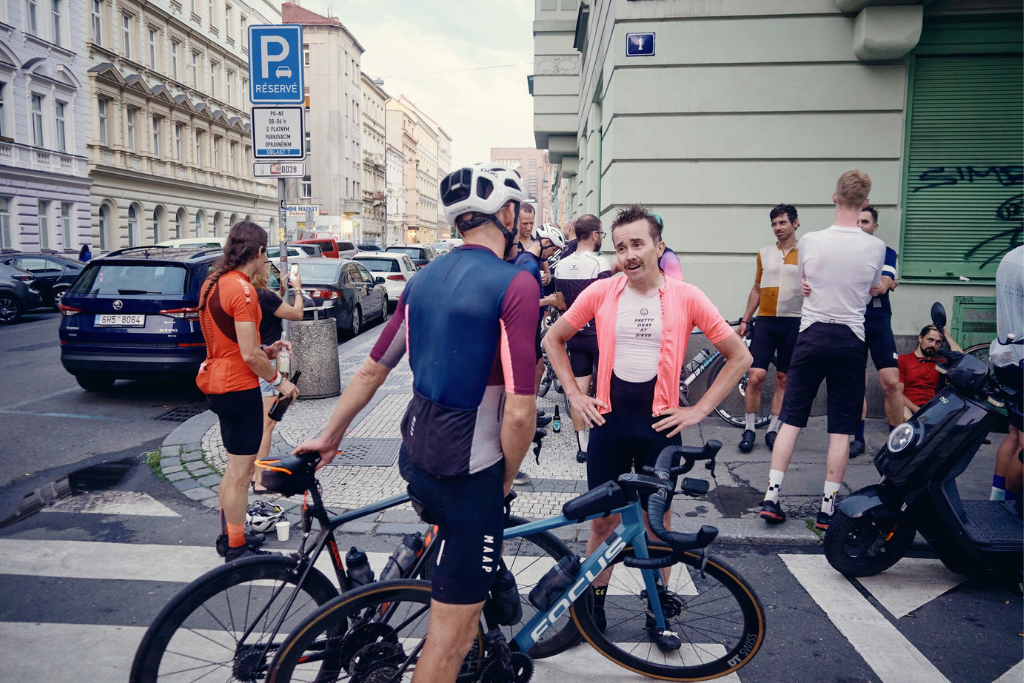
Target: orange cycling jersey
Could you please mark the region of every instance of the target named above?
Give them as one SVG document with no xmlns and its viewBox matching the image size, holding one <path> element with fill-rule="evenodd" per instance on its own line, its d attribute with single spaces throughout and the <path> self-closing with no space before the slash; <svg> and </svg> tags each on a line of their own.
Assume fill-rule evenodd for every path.
<svg viewBox="0 0 1024 683">
<path fill-rule="evenodd" d="M 233 270 L 225 273 L 211 286 L 210 278 L 203 284 L 203 292 L 210 290 L 204 309 L 200 313 L 200 323 L 207 347 L 207 356 L 200 368 L 197 378 L 197 385 L 205 394 L 221 394 L 259 387 L 258 378 L 242 357 L 235 329 L 234 322 L 253 322 L 258 330 L 262 315 L 256 289 L 242 272 Z"/>
</svg>

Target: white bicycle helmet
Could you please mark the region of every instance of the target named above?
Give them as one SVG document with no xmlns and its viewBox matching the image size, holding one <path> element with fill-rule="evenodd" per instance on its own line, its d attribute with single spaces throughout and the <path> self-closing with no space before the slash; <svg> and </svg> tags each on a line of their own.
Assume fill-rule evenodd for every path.
<svg viewBox="0 0 1024 683">
<path fill-rule="evenodd" d="M 507 237 L 515 238 L 515 230 L 507 231 L 494 215 L 509 201 L 516 202 L 516 223 L 518 227 L 518 207 L 527 197 L 521 178 L 518 173 L 503 166 L 491 163 L 480 163 L 453 171 L 443 179 L 440 185 L 440 197 L 448 223 L 458 227 L 457 218 L 464 214 L 474 212 L 483 214 L 498 226 Z M 460 232 L 482 225 L 485 220 L 462 225 Z"/>
<path fill-rule="evenodd" d="M 279 506 L 273 505 L 264 501 L 254 501 L 248 505 L 246 513 L 246 523 L 250 526 L 253 531 L 261 533 L 268 533 L 274 530 L 278 522 L 284 520 L 286 514 Z"/>
<path fill-rule="evenodd" d="M 535 227 L 531 235 L 532 240 L 549 239 L 556 248 L 563 249 L 566 243 L 564 236 L 558 226 L 552 223 L 545 223 L 538 227 Z"/>
</svg>

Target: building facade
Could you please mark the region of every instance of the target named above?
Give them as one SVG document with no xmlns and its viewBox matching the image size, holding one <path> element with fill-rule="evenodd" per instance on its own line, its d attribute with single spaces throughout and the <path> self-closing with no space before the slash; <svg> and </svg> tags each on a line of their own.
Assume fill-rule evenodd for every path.
<svg viewBox="0 0 1024 683">
<path fill-rule="evenodd" d="M 393 181 L 396 189 L 400 186 L 404 192 L 404 210 L 403 214 L 401 243 L 413 243 L 418 241 L 419 229 L 419 189 L 417 179 L 417 118 L 410 113 L 405 106 L 395 99 L 389 99 L 386 104 L 386 118 L 387 122 L 386 135 L 387 143 L 393 147 L 401 154 L 403 163 L 401 181 Z"/>
<path fill-rule="evenodd" d="M 435 129 L 438 134 L 438 146 L 437 173 L 438 185 L 451 171 L 452 139 L 442 127 L 436 125 Z M 448 223 L 444 211 L 443 205 L 438 202 L 437 234 L 439 239 L 447 237 L 457 237 L 452 227 Z"/>
<path fill-rule="evenodd" d="M 81 27 L 88 32 L 88 83 L 91 93 L 88 154 L 91 190 L 91 237 L 94 251 L 104 251 L 180 237 L 226 234 L 233 223 L 244 218 L 256 220 L 277 235 L 277 192 L 275 183 L 252 178 L 249 122 L 247 26 L 281 21 L 278 7 L 264 0 L 241 2 L 237 0 L 180 3 L 176 0 L 97 0 L 87 4 L 88 18 Z"/>
<path fill-rule="evenodd" d="M 559 203 L 570 217 L 595 212 L 607 223 L 619 207 L 640 201 L 664 217 L 666 242 L 679 253 L 687 280 L 703 288 L 728 318 L 741 312 L 752 282 L 756 250 L 772 241 L 767 213 L 778 203 L 798 206 L 801 232 L 825 229 L 833 220 L 832 194 L 837 177 L 854 167 L 868 173 L 874 181 L 870 200 L 879 209 L 880 237 L 899 252 L 900 289 L 892 296 L 894 332 L 911 337 L 928 321 L 931 302 L 943 302 L 961 342 L 994 337 L 994 276 L 1000 257 L 1021 241 L 1021 187 L 1024 182 L 1022 3 L 1018 0 L 936 0 L 925 3 L 881 0 L 761 0 L 755 3 L 709 3 L 686 0 L 635 3 L 627 0 L 537 0 L 535 7 L 534 125 L 537 147 L 548 149 L 558 171 Z"/>
<path fill-rule="evenodd" d="M 385 157 L 386 171 L 386 226 L 385 245 L 406 243 L 406 199 L 405 176 L 406 158 L 400 148 L 388 143 L 386 147 Z"/>
<path fill-rule="evenodd" d="M 331 16 L 323 16 L 294 4 L 285 3 L 282 10 L 283 22 L 301 24 L 303 28 L 306 97 L 307 177 L 288 181 L 286 194 L 289 206 L 288 228 L 300 236 L 333 235 L 346 240 L 361 241 L 363 237 L 361 227 L 363 168 L 362 140 L 363 122 L 363 100 L 360 65 L 363 48 L 340 20 Z M 316 226 L 307 226 L 305 216 L 307 207 L 312 207 Z"/>
<path fill-rule="evenodd" d="M 388 97 L 382 88 L 383 82 L 370 79 L 366 74 L 361 74 L 362 98 L 362 204 L 361 225 L 364 242 L 380 245 L 384 244 L 386 232 L 386 162 L 385 158 L 386 146 L 386 120 L 385 107 Z"/>
<path fill-rule="evenodd" d="M 0 248 L 33 251 L 40 249 L 77 252 L 81 244 L 90 242 L 87 148 L 90 101 L 84 54 L 86 43 L 84 4 L 59 0 L 48 4 L 1 0 L 0 5 L 0 127 Z"/>
<path fill-rule="evenodd" d="M 515 170 L 522 176 L 527 191 L 528 201 L 534 205 L 537 213 L 537 225 L 553 221 L 551 182 L 551 166 L 547 152 L 543 149 L 521 148 L 491 148 L 491 161 Z"/>
</svg>

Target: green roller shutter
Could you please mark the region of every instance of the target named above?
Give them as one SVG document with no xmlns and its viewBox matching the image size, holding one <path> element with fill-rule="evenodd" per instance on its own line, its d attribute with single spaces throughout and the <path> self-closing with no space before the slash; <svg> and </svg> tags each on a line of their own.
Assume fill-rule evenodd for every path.
<svg viewBox="0 0 1024 683">
<path fill-rule="evenodd" d="M 966 54 L 948 55 L 920 54 L 914 57 L 908 117 L 907 159 L 904 192 L 904 222 L 900 270 L 903 277 L 992 280 L 1002 254 L 1021 243 L 1024 166 L 1024 61 L 1021 54 Z"/>
</svg>

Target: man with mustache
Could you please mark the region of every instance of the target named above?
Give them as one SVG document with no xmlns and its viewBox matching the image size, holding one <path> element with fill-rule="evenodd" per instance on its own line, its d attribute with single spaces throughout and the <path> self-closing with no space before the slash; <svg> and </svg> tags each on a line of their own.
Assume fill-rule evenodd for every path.
<svg viewBox="0 0 1024 683">
<path fill-rule="evenodd" d="M 587 466 L 588 485 L 592 490 L 631 471 L 643 473 L 643 466 L 653 466 L 662 448 L 681 444 L 680 431 L 699 422 L 729 393 L 751 364 L 750 353 L 703 292 L 692 285 L 664 275 L 658 263 L 665 250 L 661 226 L 644 206 L 634 205 L 620 210 L 610 228 L 617 260 L 626 277 L 596 279 L 585 288 L 545 336 L 544 347 L 573 407 L 591 428 Z M 678 383 L 690 334 L 697 326 L 728 361 L 719 376 L 696 405 L 680 408 Z M 565 344 L 591 321 L 595 320 L 598 346 L 596 399 L 589 396 L 576 382 Z M 619 514 L 592 520 L 587 553 L 594 553 L 621 522 Z M 657 628 L 652 616 L 647 622 L 648 636 L 662 652 L 679 651 L 682 641 L 674 632 Z M 604 607 L 611 566 L 594 581 L 594 619 L 602 631 L 607 625 Z M 665 605 L 676 599 L 667 589 L 668 570 L 663 570 L 658 592 Z M 671 511 L 665 514 L 666 529 L 671 520 Z"/>
<path fill-rule="evenodd" d="M 913 352 L 898 356 L 899 381 L 903 386 L 903 404 L 905 408 L 905 417 L 909 420 L 909 415 L 917 412 L 919 408 L 933 398 L 938 388 L 940 376 L 935 364 L 943 360 L 936 355 L 943 341 L 943 337 L 933 324 L 922 329 L 918 339 L 920 344 Z M 962 352 L 962 348 L 946 333 L 946 340 L 954 351 Z"/>
<path fill-rule="evenodd" d="M 798 251 L 796 231 L 799 226 L 796 207 L 780 204 L 770 211 L 771 228 L 778 241 L 773 245 L 767 246 L 758 251 L 755 281 L 748 298 L 748 302 L 737 333 L 743 337 L 756 309 L 757 319 L 750 348 L 754 361 L 748 374 L 749 380 L 745 397 L 745 427 L 739 443 L 740 452 L 750 452 L 754 446 L 756 413 L 760 410 L 762 389 L 766 380 L 768 365 L 776 358 L 776 383 L 771 405 L 771 421 L 764 439 L 769 450 L 773 449 L 778 430 L 781 425 L 779 417 L 785 393 L 787 374 L 800 325 L 802 300 L 798 272 Z"/>
</svg>

